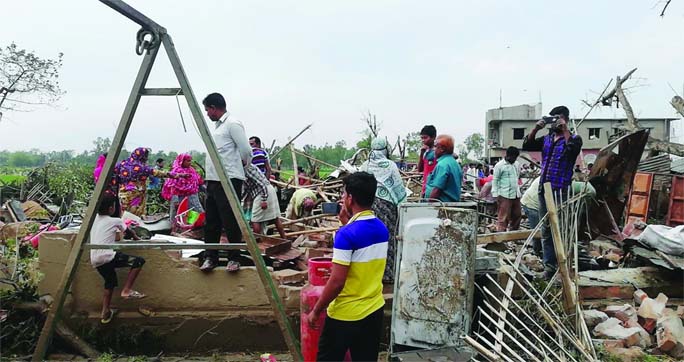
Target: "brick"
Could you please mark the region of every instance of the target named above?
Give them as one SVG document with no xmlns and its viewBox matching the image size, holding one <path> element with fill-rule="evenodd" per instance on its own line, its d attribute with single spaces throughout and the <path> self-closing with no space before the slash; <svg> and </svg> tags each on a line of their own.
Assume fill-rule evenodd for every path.
<svg viewBox="0 0 684 362">
<path fill-rule="evenodd" d="M 609 318 L 609 319 L 597 325 L 594 329 L 595 336 L 600 337 L 604 337 L 608 339 L 621 340 L 626 347 L 636 346 L 647 347 L 651 343 L 646 343 L 645 337 L 639 328 L 625 328 L 617 318 Z"/>
<path fill-rule="evenodd" d="M 664 294 L 660 293 L 656 299 L 649 298 L 645 298 L 642 302 L 637 313 L 639 323 L 644 329 L 650 333 L 654 332 L 657 324 L 657 320 L 661 317 L 661 314 L 664 309 L 668 299 Z"/>
<path fill-rule="evenodd" d="M 647 293 L 640 289 L 639 289 L 634 292 L 634 301 L 635 305 L 640 306 L 644 299 L 649 298 L 649 297 L 647 294 Z"/>
<path fill-rule="evenodd" d="M 291 269 L 282 269 L 284 270 L 279 270 L 272 273 L 275 279 L 278 283 L 282 285 L 287 284 L 295 284 L 302 283 L 306 281 L 308 277 L 308 272 L 304 271 L 299 271 Z"/>
<path fill-rule="evenodd" d="M 593 329 L 597 325 L 605 321 L 609 318 L 607 314 L 603 312 L 596 310 L 582 310 L 583 316 L 588 328 Z"/>
<path fill-rule="evenodd" d="M 278 289 L 286 309 L 295 309 L 300 310 L 300 299 L 301 291 L 303 287 L 286 285 L 279 285 Z"/>
<path fill-rule="evenodd" d="M 621 306 L 615 305 L 609 306 L 603 311 L 610 317 L 614 317 L 618 319 L 626 325 L 630 322 L 629 325 L 633 326 L 637 324 L 637 312 L 635 308 L 628 304 L 625 304 Z"/>
<path fill-rule="evenodd" d="M 684 326 L 681 319 L 677 315 L 675 311 L 667 308 L 663 313 L 663 316 L 658 320 L 656 334 L 657 348 L 673 357 L 678 358 L 684 357 Z"/>
</svg>

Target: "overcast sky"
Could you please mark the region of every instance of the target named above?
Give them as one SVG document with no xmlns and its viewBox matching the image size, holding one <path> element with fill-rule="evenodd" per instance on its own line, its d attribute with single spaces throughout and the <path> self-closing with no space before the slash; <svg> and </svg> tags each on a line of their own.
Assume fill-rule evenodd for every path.
<svg viewBox="0 0 684 362">
<path fill-rule="evenodd" d="M 232 116 L 242 121 L 249 135 L 258 135 L 269 145 L 274 138 L 280 145 L 310 122 L 314 128 L 299 139 L 296 145 L 334 143 L 341 139 L 352 145 L 360 138 L 361 115 L 369 110 L 383 122 L 382 133 L 392 138 L 434 123 L 440 133 L 453 134 L 459 142 L 472 132 L 483 132 L 486 109 L 498 107 L 500 90 L 504 106 L 543 101 L 545 111 L 560 103 L 569 106 L 573 117 L 582 117 L 587 109 L 580 100 L 595 99 L 610 78 L 638 66 L 636 87 L 629 92 L 637 117 L 673 117 L 675 111 L 667 104 L 673 95 L 669 82 L 681 95 L 684 81 L 684 50 L 681 46 L 684 22 L 684 1 L 673 1 L 664 19 L 659 17 L 662 4 L 649 0 L 572 1 L 518 1 L 496 0 L 460 1 L 208 1 L 130 0 L 130 4 L 169 30 L 198 99 L 215 90 L 225 95 Z M 137 25 L 95 0 L 49 1 L 3 1 L 0 46 L 13 42 L 46 58 L 64 52 L 61 84 L 67 92 L 58 105 L 27 113 L 6 113 L 0 124 L 0 149 L 89 150 L 95 137 L 113 137 L 141 59 L 134 52 Z M 183 99 L 182 110 L 189 128 L 184 134 L 174 97 L 146 97 L 142 101 L 125 145 L 129 148 L 142 146 L 165 150 L 205 149 L 190 122 L 190 113 Z M 174 87 L 178 86 L 163 51 L 159 54 L 148 87 Z M 591 116 L 602 117 L 624 116 L 622 110 L 600 109 Z"/>
</svg>

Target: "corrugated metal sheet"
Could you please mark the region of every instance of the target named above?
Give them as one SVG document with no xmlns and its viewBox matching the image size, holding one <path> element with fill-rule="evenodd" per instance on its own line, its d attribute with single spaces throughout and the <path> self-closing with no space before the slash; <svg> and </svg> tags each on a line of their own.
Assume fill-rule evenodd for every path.
<svg viewBox="0 0 684 362">
<path fill-rule="evenodd" d="M 670 167 L 671 162 L 669 154 L 663 154 L 643 160 L 639 163 L 638 167 L 638 171 L 643 172 L 670 173 Z"/>
<path fill-rule="evenodd" d="M 653 173 L 637 172 L 635 175 L 627 208 L 628 215 L 627 216 L 627 224 L 631 223 L 638 220 L 645 222 L 647 221 L 650 200 L 650 196 L 653 179 Z"/>
<path fill-rule="evenodd" d="M 671 189 L 670 202 L 666 223 L 666 225 L 671 226 L 679 225 L 684 224 L 684 176 L 673 176 Z"/>
<path fill-rule="evenodd" d="M 399 206 L 399 236 L 396 260 L 396 271 L 391 334 L 392 351 L 398 345 L 420 348 L 436 348 L 463 345 L 460 336 L 469 333 L 472 313 L 478 216 L 474 203 L 421 204 L 413 203 L 405 203 Z"/>
<path fill-rule="evenodd" d="M 683 174 L 684 174 L 684 157 L 672 161 L 671 164 L 671 171 L 676 173 Z"/>
</svg>

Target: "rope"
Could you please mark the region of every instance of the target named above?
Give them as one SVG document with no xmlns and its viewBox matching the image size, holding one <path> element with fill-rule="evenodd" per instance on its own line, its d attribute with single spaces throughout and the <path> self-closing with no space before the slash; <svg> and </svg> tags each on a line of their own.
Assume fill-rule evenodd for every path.
<svg viewBox="0 0 684 362">
<path fill-rule="evenodd" d="M 183 128 L 185 133 L 187 133 L 187 129 L 185 124 L 184 119 L 181 108 L 178 96 L 181 91 L 180 87 L 179 89 L 175 96 L 176 101 Z"/>
<path fill-rule="evenodd" d="M 156 46 L 157 40 L 158 40 L 156 34 L 152 31 L 141 28 L 136 35 L 136 54 L 141 56 L 146 49 L 149 55 L 149 50 Z M 145 39 L 149 36 L 149 40 Z"/>
</svg>

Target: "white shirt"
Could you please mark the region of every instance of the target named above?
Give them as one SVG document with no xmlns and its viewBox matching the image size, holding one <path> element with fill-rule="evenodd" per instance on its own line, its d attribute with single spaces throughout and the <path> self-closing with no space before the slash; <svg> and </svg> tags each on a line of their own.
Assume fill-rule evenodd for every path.
<svg viewBox="0 0 684 362">
<path fill-rule="evenodd" d="M 503 159 L 495 165 L 492 183 L 492 196 L 495 197 L 501 196 L 507 199 L 513 199 L 520 198 L 521 194 L 519 184 L 519 169 L 520 167 L 517 161 L 512 164 Z"/>
<path fill-rule="evenodd" d="M 90 232 L 90 243 L 95 244 L 112 244 L 116 242 L 116 232 L 119 231 L 123 232 L 126 228 L 126 227 L 122 219 L 113 217 L 106 215 L 101 215 L 97 214 L 95 218 L 93 225 Z M 115 255 L 115 251 L 111 249 L 92 249 L 90 253 L 91 264 L 95 267 L 98 267 L 111 261 Z"/>
<path fill-rule="evenodd" d="M 230 178 L 245 180 L 243 165 L 251 163 L 252 151 L 245 133 L 244 126 L 238 121 L 228 120 L 229 114 L 227 111 L 215 125 L 215 127 L 211 134 L 222 162 L 226 175 Z M 206 174 L 205 180 L 214 181 L 220 181 L 219 176 L 209 156 L 207 156 L 205 164 Z"/>
</svg>

